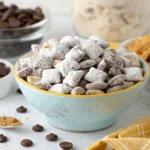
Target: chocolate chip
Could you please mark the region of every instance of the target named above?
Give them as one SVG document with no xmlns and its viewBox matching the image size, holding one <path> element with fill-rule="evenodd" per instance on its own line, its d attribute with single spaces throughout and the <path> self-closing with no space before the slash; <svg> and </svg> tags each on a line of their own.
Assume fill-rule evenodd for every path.
<svg viewBox="0 0 150 150">
<path fill-rule="evenodd" d="M 21 25 L 21 21 L 13 17 L 11 17 L 10 19 L 9 17 L 8 24 L 9 22 L 9 27 L 14 28 L 22 26 Z"/>
<path fill-rule="evenodd" d="M 23 107 L 25 106 L 21 106 L 17 108 L 16 111 L 20 113 L 23 113 L 27 112 L 27 108 Z"/>
<path fill-rule="evenodd" d="M 34 19 L 38 21 L 42 20 L 43 16 L 39 14 L 34 14 L 33 16 L 33 20 Z"/>
<path fill-rule="evenodd" d="M 10 25 L 6 22 L 4 22 L 0 21 L 0 28 L 8 28 L 9 26 Z"/>
<path fill-rule="evenodd" d="M 21 89 L 17 89 L 17 93 L 19 94 L 23 94 L 22 93 Z"/>
<path fill-rule="evenodd" d="M 16 5 L 12 4 L 12 5 L 8 7 L 6 6 L 2 3 L 0 3 L 0 28 L 14 28 L 28 26 L 38 22 L 42 20 L 44 16 L 41 8 L 39 7 L 38 7 L 35 9 L 21 9 Z M 27 19 L 26 21 L 22 19 Z"/>
<path fill-rule="evenodd" d="M 62 142 L 58 145 L 64 150 L 70 150 L 73 146 L 73 144 L 69 142 Z"/>
<path fill-rule="evenodd" d="M 14 9 L 12 8 L 10 8 L 6 11 L 5 11 L 1 19 L 2 21 L 6 21 L 9 17 L 14 15 Z"/>
<path fill-rule="evenodd" d="M 58 137 L 56 134 L 51 133 L 47 135 L 46 138 L 48 141 L 57 141 Z"/>
<path fill-rule="evenodd" d="M 44 130 L 44 127 L 38 124 L 34 126 L 33 125 L 32 130 L 36 132 L 40 132 Z"/>
<path fill-rule="evenodd" d="M 0 134 L 0 143 L 3 143 L 7 141 L 7 137 L 2 134 Z"/>
<path fill-rule="evenodd" d="M 20 16 L 16 17 L 20 20 L 22 20 L 22 19 L 27 17 L 28 16 L 24 13 L 22 13 L 18 15 Z"/>
<path fill-rule="evenodd" d="M 0 78 L 1 78 L 7 75 L 8 73 L 9 75 L 10 69 L 11 68 L 6 67 L 5 64 L 1 63 L 0 64 Z"/>
<path fill-rule="evenodd" d="M 20 144 L 25 147 L 30 147 L 34 144 L 33 143 L 30 139 L 26 139 L 22 140 Z"/>
</svg>

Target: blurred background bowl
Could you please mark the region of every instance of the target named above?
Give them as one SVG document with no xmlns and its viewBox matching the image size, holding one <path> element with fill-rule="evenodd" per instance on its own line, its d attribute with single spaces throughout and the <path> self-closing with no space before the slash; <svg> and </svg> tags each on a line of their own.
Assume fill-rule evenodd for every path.
<svg viewBox="0 0 150 150">
<path fill-rule="evenodd" d="M 144 80 L 129 88 L 124 90 L 108 94 L 90 95 L 81 95 L 76 96 L 64 94 L 59 94 L 52 92 L 39 89 L 35 87 L 28 83 L 17 75 L 17 74 L 14 68 L 15 77 L 18 84 L 26 99 L 38 110 L 45 114 L 49 123 L 54 126 L 61 129 L 71 131 L 82 132 L 86 132 L 99 130 L 107 127 L 114 123 L 121 114 L 127 110 L 133 101 L 137 100 L 137 98 L 143 90 L 147 82 L 149 75 L 149 70 L 148 66 L 145 61 L 141 59 L 141 63 L 144 70 L 145 74 Z"/>
<path fill-rule="evenodd" d="M 127 49 L 127 48 L 130 44 L 134 43 L 137 38 L 141 38 L 143 37 L 136 37 L 136 38 L 132 38 L 125 41 L 121 43 L 119 47 L 122 47 Z M 150 91 L 150 76 L 149 79 L 145 88 L 146 90 Z M 130 50 L 132 51 L 131 48 Z M 134 51 L 133 50 L 133 52 L 134 52 Z M 149 67 L 150 69 L 150 66 Z"/>
</svg>

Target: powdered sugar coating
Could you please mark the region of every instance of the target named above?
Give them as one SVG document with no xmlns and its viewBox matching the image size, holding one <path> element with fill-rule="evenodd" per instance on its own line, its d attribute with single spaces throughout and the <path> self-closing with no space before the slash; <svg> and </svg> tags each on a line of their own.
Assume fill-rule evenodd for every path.
<svg viewBox="0 0 150 150">
<path fill-rule="evenodd" d="M 85 56 L 85 52 L 84 52 L 77 47 L 79 46 L 76 46 L 70 50 L 65 56 L 65 58 L 70 58 L 74 59 L 78 62 Z"/>
<path fill-rule="evenodd" d="M 55 67 L 60 71 L 63 77 L 66 77 L 69 72 L 72 71 L 77 70 L 81 67 L 80 66 L 77 61 L 76 61 L 73 59 L 64 59 L 64 60 L 57 64 L 56 65 Z"/>
<path fill-rule="evenodd" d="M 54 69 L 46 69 L 48 70 L 44 70 L 42 74 L 42 80 L 46 80 L 47 81 L 51 84 L 56 84 L 61 82 L 61 75 L 59 71 L 60 70 Z"/>
<path fill-rule="evenodd" d="M 98 58 L 99 56 L 103 54 L 104 50 L 103 48 L 102 48 L 97 44 L 89 40 L 87 41 L 86 41 L 82 43 L 81 44 L 81 48 L 86 54 L 89 58 L 94 60 Z"/>
<path fill-rule="evenodd" d="M 76 71 L 70 71 L 63 81 L 63 83 L 68 85 L 72 87 L 73 87 L 77 86 L 81 79 L 84 73 L 84 71 L 83 70 L 80 70 Z"/>
<path fill-rule="evenodd" d="M 100 70 L 93 67 L 91 68 L 90 69 L 86 76 L 85 75 L 85 80 L 86 80 L 90 82 L 95 82 L 100 81 L 98 82 L 103 81 L 101 82 L 105 81 L 108 76 L 106 73 Z"/>
<path fill-rule="evenodd" d="M 56 85 L 52 85 L 50 89 L 49 90 L 49 91 L 54 92 L 65 94 L 69 94 L 71 92 L 72 88 L 69 86 L 65 84 L 54 84 Z"/>
</svg>

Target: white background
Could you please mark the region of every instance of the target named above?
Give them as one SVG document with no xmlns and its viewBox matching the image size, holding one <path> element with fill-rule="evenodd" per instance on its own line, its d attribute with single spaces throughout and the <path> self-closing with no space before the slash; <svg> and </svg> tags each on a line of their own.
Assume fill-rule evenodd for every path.
<svg viewBox="0 0 150 150">
<path fill-rule="evenodd" d="M 68 13 L 67 14 L 71 12 L 71 10 L 72 0 L 1 0 L 4 2 L 9 4 L 12 3 L 17 3 L 23 5 L 23 4 L 31 6 L 29 5 L 42 5 L 40 4 L 44 5 L 50 9 L 53 14 L 64 14 Z"/>
</svg>

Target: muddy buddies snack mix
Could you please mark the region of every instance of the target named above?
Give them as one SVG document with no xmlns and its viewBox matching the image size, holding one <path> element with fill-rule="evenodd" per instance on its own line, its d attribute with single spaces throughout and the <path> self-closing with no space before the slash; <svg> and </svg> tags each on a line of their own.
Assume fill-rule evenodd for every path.
<svg viewBox="0 0 150 150">
<path fill-rule="evenodd" d="M 139 82 L 143 80 L 144 76 L 142 67 L 138 57 L 136 54 L 125 49 L 123 51 L 118 49 L 117 51 L 109 48 L 109 43 L 102 39 L 96 36 L 92 36 L 88 39 L 84 39 L 77 37 L 67 36 L 59 40 L 53 39 L 47 41 L 43 46 L 37 45 L 32 45 L 32 54 L 27 56 L 19 60 L 17 64 L 16 70 L 19 76 L 26 80 L 30 84 L 31 84 L 40 89 L 63 94 L 79 95 L 83 95 L 104 94 L 119 91 L 130 87 Z"/>
</svg>

